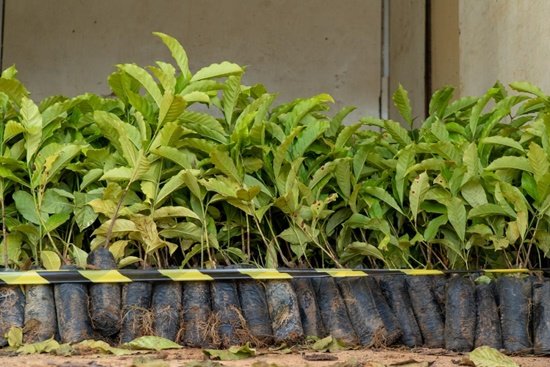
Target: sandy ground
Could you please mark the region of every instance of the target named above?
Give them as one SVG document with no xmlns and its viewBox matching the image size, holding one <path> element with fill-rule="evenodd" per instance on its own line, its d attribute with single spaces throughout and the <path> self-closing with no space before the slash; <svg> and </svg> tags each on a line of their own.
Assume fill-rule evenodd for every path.
<svg viewBox="0 0 550 367">
<path fill-rule="evenodd" d="M 292 367 L 296 366 L 341 367 L 377 367 L 390 366 L 417 367 L 426 366 L 426 363 L 414 364 L 409 364 L 405 362 L 428 362 L 428 366 L 435 367 L 453 367 L 464 365 L 461 361 L 464 356 L 457 354 L 450 354 L 444 351 L 424 349 L 412 351 L 397 349 L 344 351 L 333 353 L 316 353 L 310 352 L 286 354 L 277 354 L 264 350 L 258 351 L 258 356 L 244 360 L 236 361 L 227 361 L 197 364 L 191 362 L 204 360 L 203 354 L 200 349 L 187 349 L 118 357 L 94 354 L 65 357 L 50 355 L 11 356 L 7 355 L 0 356 L 0 366 L 12 367 L 29 366 L 96 367 L 134 366 L 139 367 L 174 367 L 178 366 L 207 367 L 221 366 L 266 367 Z M 550 366 L 550 358 L 526 356 L 528 357 L 512 357 L 521 367 L 543 367 Z M 315 357 L 332 358 L 332 361 L 309 361 L 304 358 Z"/>
</svg>

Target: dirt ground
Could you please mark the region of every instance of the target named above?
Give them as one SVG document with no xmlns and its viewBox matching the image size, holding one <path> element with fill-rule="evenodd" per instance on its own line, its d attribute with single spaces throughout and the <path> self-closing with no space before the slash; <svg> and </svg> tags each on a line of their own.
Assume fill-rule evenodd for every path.
<svg viewBox="0 0 550 367">
<path fill-rule="evenodd" d="M 362 367 L 409 366 L 453 367 L 464 365 L 461 361 L 464 356 L 457 354 L 450 354 L 446 351 L 425 349 L 411 351 L 398 349 L 370 350 L 357 350 L 328 353 L 301 352 L 289 354 L 278 354 L 265 350 L 259 350 L 256 357 L 238 361 L 224 361 L 217 363 L 196 364 L 191 362 L 204 360 L 203 354 L 200 349 L 191 349 L 185 349 L 119 357 L 95 354 L 64 357 L 44 354 L 40 355 L 18 356 L 0 356 L 0 366 L 18 367 L 25 366 L 94 367 L 134 366 L 139 367 L 185 367 L 189 366 L 196 367 L 234 366 L 253 367 L 292 367 L 296 366 L 327 367 Z M 521 367 L 545 367 L 550 365 L 550 358 L 528 356 L 526 357 L 512 357 Z M 332 358 L 332 361 L 309 361 L 304 358 L 316 358 L 314 357 Z M 427 363 L 414 364 L 414 361 Z"/>
</svg>

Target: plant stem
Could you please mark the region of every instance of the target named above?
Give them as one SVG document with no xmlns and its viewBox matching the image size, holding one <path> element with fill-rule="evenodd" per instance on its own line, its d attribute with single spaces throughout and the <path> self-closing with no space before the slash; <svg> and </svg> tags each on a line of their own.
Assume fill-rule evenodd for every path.
<svg viewBox="0 0 550 367">
<path fill-rule="evenodd" d="M 7 231 L 5 223 L 6 219 L 5 209 L 5 205 L 3 196 L 1 197 L 0 198 L 0 202 L 2 221 L 2 236 L 4 244 L 3 247 L 3 252 L 4 250 L 3 257 L 4 269 L 8 269 L 9 264 L 8 249 L 8 242 Z M 3 182 L 2 185 L 3 187 Z"/>
</svg>

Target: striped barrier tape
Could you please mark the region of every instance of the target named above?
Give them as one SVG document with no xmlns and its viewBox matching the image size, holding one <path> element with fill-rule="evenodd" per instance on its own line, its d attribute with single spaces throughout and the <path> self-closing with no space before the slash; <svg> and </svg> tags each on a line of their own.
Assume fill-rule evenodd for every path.
<svg viewBox="0 0 550 367">
<path fill-rule="evenodd" d="M 64 270 L 54 271 L 42 270 L 20 271 L 0 271 L 0 284 L 17 285 L 30 285 L 72 283 L 127 283 L 141 281 L 148 282 L 171 281 L 204 281 L 227 280 L 280 280 L 300 278 L 343 277 L 363 277 L 371 275 L 408 275 L 412 276 L 433 275 L 440 275 L 464 273 L 503 274 L 521 273 L 550 272 L 550 269 L 495 269 L 473 270 L 441 270 L 419 269 L 265 269 L 246 269 L 147 269 L 143 270 L 129 269 L 107 270 Z"/>
</svg>

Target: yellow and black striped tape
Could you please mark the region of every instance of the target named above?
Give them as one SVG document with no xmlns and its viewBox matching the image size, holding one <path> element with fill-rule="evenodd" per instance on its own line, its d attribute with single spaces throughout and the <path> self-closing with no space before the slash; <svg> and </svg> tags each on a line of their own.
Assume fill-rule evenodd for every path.
<svg viewBox="0 0 550 367">
<path fill-rule="evenodd" d="M 205 281 L 228 280 L 276 280 L 300 278 L 341 277 L 363 277 L 371 275 L 408 275 L 412 276 L 441 275 L 460 273 L 506 274 L 515 273 L 550 272 L 550 269 L 496 269 L 456 271 L 450 270 L 410 269 L 267 269 L 252 269 L 152 269 L 142 270 L 130 269 L 108 270 L 67 270 L 51 271 L 43 270 L 21 271 L 0 271 L 0 284 L 17 285 L 31 285 L 69 283 L 125 283 L 141 281 L 151 282 L 168 281 Z"/>
</svg>

